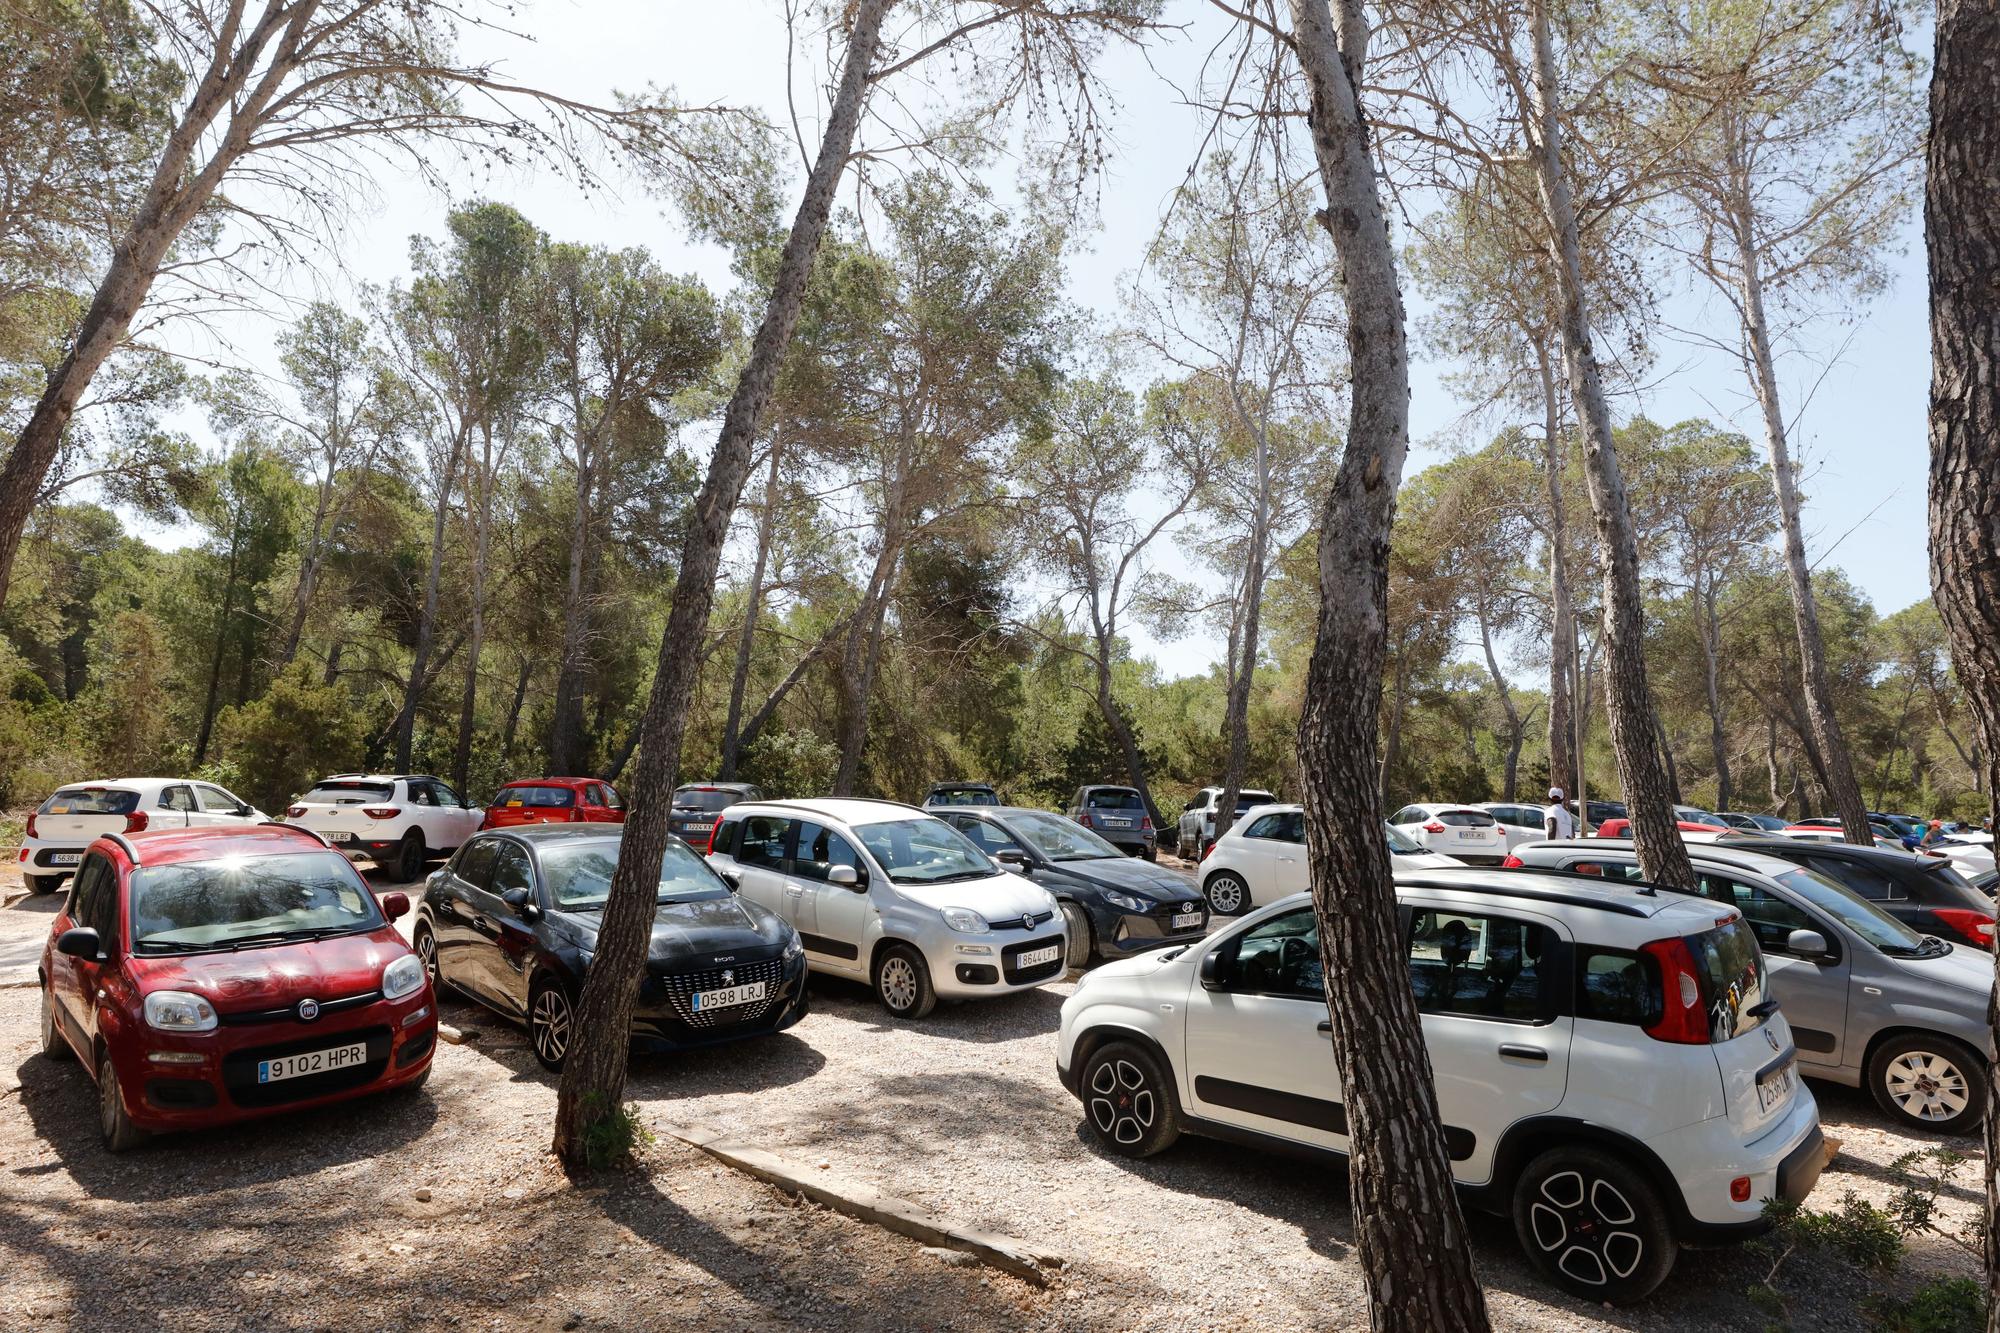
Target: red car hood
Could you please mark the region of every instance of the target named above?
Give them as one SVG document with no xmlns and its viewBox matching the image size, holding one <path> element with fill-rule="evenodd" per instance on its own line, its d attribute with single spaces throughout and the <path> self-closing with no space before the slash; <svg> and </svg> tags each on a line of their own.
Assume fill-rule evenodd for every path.
<svg viewBox="0 0 2000 1333">
<path fill-rule="evenodd" d="M 143 991 L 180 990 L 202 994 L 223 1014 L 281 1008 L 301 998 L 339 999 L 377 989 L 384 966 L 410 951 L 391 925 L 370 933 L 212 953 L 160 957 L 132 956 L 129 964 Z"/>
</svg>

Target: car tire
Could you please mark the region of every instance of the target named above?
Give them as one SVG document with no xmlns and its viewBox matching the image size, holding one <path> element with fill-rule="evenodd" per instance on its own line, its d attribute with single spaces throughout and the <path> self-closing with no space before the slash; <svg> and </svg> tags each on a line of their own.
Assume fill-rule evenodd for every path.
<svg viewBox="0 0 2000 1333">
<path fill-rule="evenodd" d="M 1152 1051 L 1135 1042 L 1114 1040 L 1094 1050 L 1084 1063 L 1079 1084 L 1086 1122 L 1095 1138 L 1110 1151 L 1129 1158 L 1147 1158 L 1169 1147 L 1180 1136 L 1179 1112 L 1173 1080 Z"/>
<path fill-rule="evenodd" d="M 1080 906 L 1064 900 L 1060 905 L 1066 932 L 1066 969 L 1079 970 L 1088 967 L 1095 953 L 1092 929 L 1089 917 Z"/>
<path fill-rule="evenodd" d="M 60 875 L 23 874 L 23 883 L 29 895 L 53 894 L 60 890 L 65 878 Z"/>
<path fill-rule="evenodd" d="M 450 991 L 450 984 L 443 978 L 438 957 L 435 933 L 428 923 L 420 921 L 413 930 L 412 948 L 419 958 L 431 983 L 434 995 L 440 998 Z"/>
<path fill-rule="evenodd" d="M 1143 855 L 1144 859 L 1149 863 L 1153 863 L 1157 862 L 1158 851 L 1156 845 L 1149 845 L 1144 848 Z"/>
<path fill-rule="evenodd" d="M 575 1006 L 573 998 L 561 984 L 546 978 L 536 982 L 531 991 L 528 1018 L 531 1049 L 543 1068 L 553 1073 L 560 1073 L 569 1047 L 574 1040 Z"/>
<path fill-rule="evenodd" d="M 1250 910 L 1252 905 L 1250 892 L 1247 883 L 1233 871 L 1218 871 L 1204 882 L 1202 890 L 1212 915 L 1223 917 L 1238 916 Z"/>
<path fill-rule="evenodd" d="M 40 988 L 40 1048 L 43 1056 L 53 1062 L 71 1059 L 74 1053 L 61 1031 L 56 1019 L 53 995 L 47 984 Z"/>
<path fill-rule="evenodd" d="M 885 948 L 877 958 L 874 971 L 874 989 L 883 1006 L 895 1017 L 915 1020 L 927 1016 L 935 1007 L 937 998 L 925 960 L 917 950 L 906 944 L 896 943 Z"/>
<path fill-rule="evenodd" d="M 137 1128 L 130 1119 L 110 1056 L 106 1054 L 100 1060 L 98 1071 L 98 1088 L 100 1108 L 100 1130 L 104 1145 L 109 1152 L 122 1153 L 140 1146 L 148 1137 L 145 1132 Z"/>
<path fill-rule="evenodd" d="M 1670 1227 L 1666 1209 L 1653 1185 L 1640 1173 L 1602 1150 L 1583 1147 L 1560 1147 L 1530 1160 L 1514 1184 L 1512 1213 L 1519 1243 L 1533 1264 L 1552 1282 L 1581 1297 L 1618 1306 L 1639 1301 L 1656 1289 L 1670 1273 L 1678 1256 L 1678 1244 Z"/>
<path fill-rule="evenodd" d="M 1981 1123 L 1988 1097 L 1987 1071 L 1969 1048 L 1954 1039 L 1935 1034 L 1911 1033 L 1884 1041 L 1869 1057 L 1867 1084 L 1879 1107 L 1901 1128 L 1944 1134 L 1970 1133 Z"/>
<path fill-rule="evenodd" d="M 404 836 L 399 845 L 396 859 L 392 872 L 399 882 L 410 882 L 421 878 L 427 855 L 423 834 L 418 830 L 412 828 Z"/>
</svg>

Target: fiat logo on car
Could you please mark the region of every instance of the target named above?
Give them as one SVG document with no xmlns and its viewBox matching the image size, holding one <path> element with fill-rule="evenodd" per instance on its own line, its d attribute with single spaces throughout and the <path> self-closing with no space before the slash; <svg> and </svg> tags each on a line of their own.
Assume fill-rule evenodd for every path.
<svg viewBox="0 0 2000 1333">
<path fill-rule="evenodd" d="M 320 1012 L 319 1002 L 315 998 L 307 997 L 298 1001 L 296 1007 L 297 1016 L 300 1021 L 309 1022 L 316 1020 Z"/>
</svg>

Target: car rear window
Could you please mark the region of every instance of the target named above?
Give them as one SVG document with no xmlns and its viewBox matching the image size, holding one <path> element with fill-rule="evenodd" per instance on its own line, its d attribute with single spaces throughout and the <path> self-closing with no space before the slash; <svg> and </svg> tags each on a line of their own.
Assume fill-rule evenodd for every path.
<svg viewBox="0 0 2000 1333">
<path fill-rule="evenodd" d="M 1688 946 L 1705 977 L 1711 1040 L 1721 1043 L 1753 1031 L 1763 1023 L 1762 1015 L 1749 1012 L 1770 998 L 1764 957 L 1751 928 L 1742 916 L 1731 916 L 1708 930 L 1686 937 Z"/>
<path fill-rule="evenodd" d="M 1277 803 L 1277 798 L 1273 793 L 1258 791 L 1239 792 L 1236 811 L 1240 814 L 1247 810 L 1258 806 Z"/>
<path fill-rule="evenodd" d="M 326 781 L 316 785 L 300 799 L 305 802 L 331 804 L 363 804 L 390 800 L 394 789 L 388 784 L 357 781 Z"/>
<path fill-rule="evenodd" d="M 710 787 L 685 787 L 676 790 L 673 796 L 674 809 L 699 811 L 711 813 L 720 811 L 735 803 L 740 798 L 736 792 Z"/>
<path fill-rule="evenodd" d="M 1142 803 L 1139 796 L 1135 791 L 1112 789 L 1103 789 L 1088 793 L 1085 799 L 1085 807 L 1093 809 L 1142 810 Z"/>
<path fill-rule="evenodd" d="M 1495 824 L 1493 817 L 1485 811 L 1456 810 L 1440 812 L 1435 818 L 1444 825 L 1456 827 L 1480 827 Z"/>
<path fill-rule="evenodd" d="M 933 793 L 926 803 L 934 805 L 981 806 L 998 806 L 1000 802 L 996 794 L 989 790 L 981 789 L 948 789 Z"/>
<path fill-rule="evenodd" d="M 136 810 L 140 799 L 138 793 L 122 789 L 100 788 L 70 788 L 57 791 L 38 809 L 41 814 L 124 815 Z"/>
<path fill-rule="evenodd" d="M 512 786 L 501 789 L 497 804 L 506 807 L 545 808 L 566 808 L 575 804 L 576 794 L 573 789 L 566 787 L 542 785 L 528 786 Z"/>
</svg>

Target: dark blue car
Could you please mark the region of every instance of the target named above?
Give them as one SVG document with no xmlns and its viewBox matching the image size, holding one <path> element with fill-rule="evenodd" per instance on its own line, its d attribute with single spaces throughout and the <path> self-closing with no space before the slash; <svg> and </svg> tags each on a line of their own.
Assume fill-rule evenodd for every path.
<svg viewBox="0 0 2000 1333">
<path fill-rule="evenodd" d="M 1208 928 L 1208 910 L 1195 886 L 1171 871 L 1132 857 L 1077 823 L 1051 812 L 1015 807 L 967 807 L 932 810 L 962 831 L 987 854 L 1029 878 L 1057 898 L 1066 921 L 1070 968 L 1086 967 L 1092 958 L 1121 957 L 1202 937 Z"/>
</svg>

